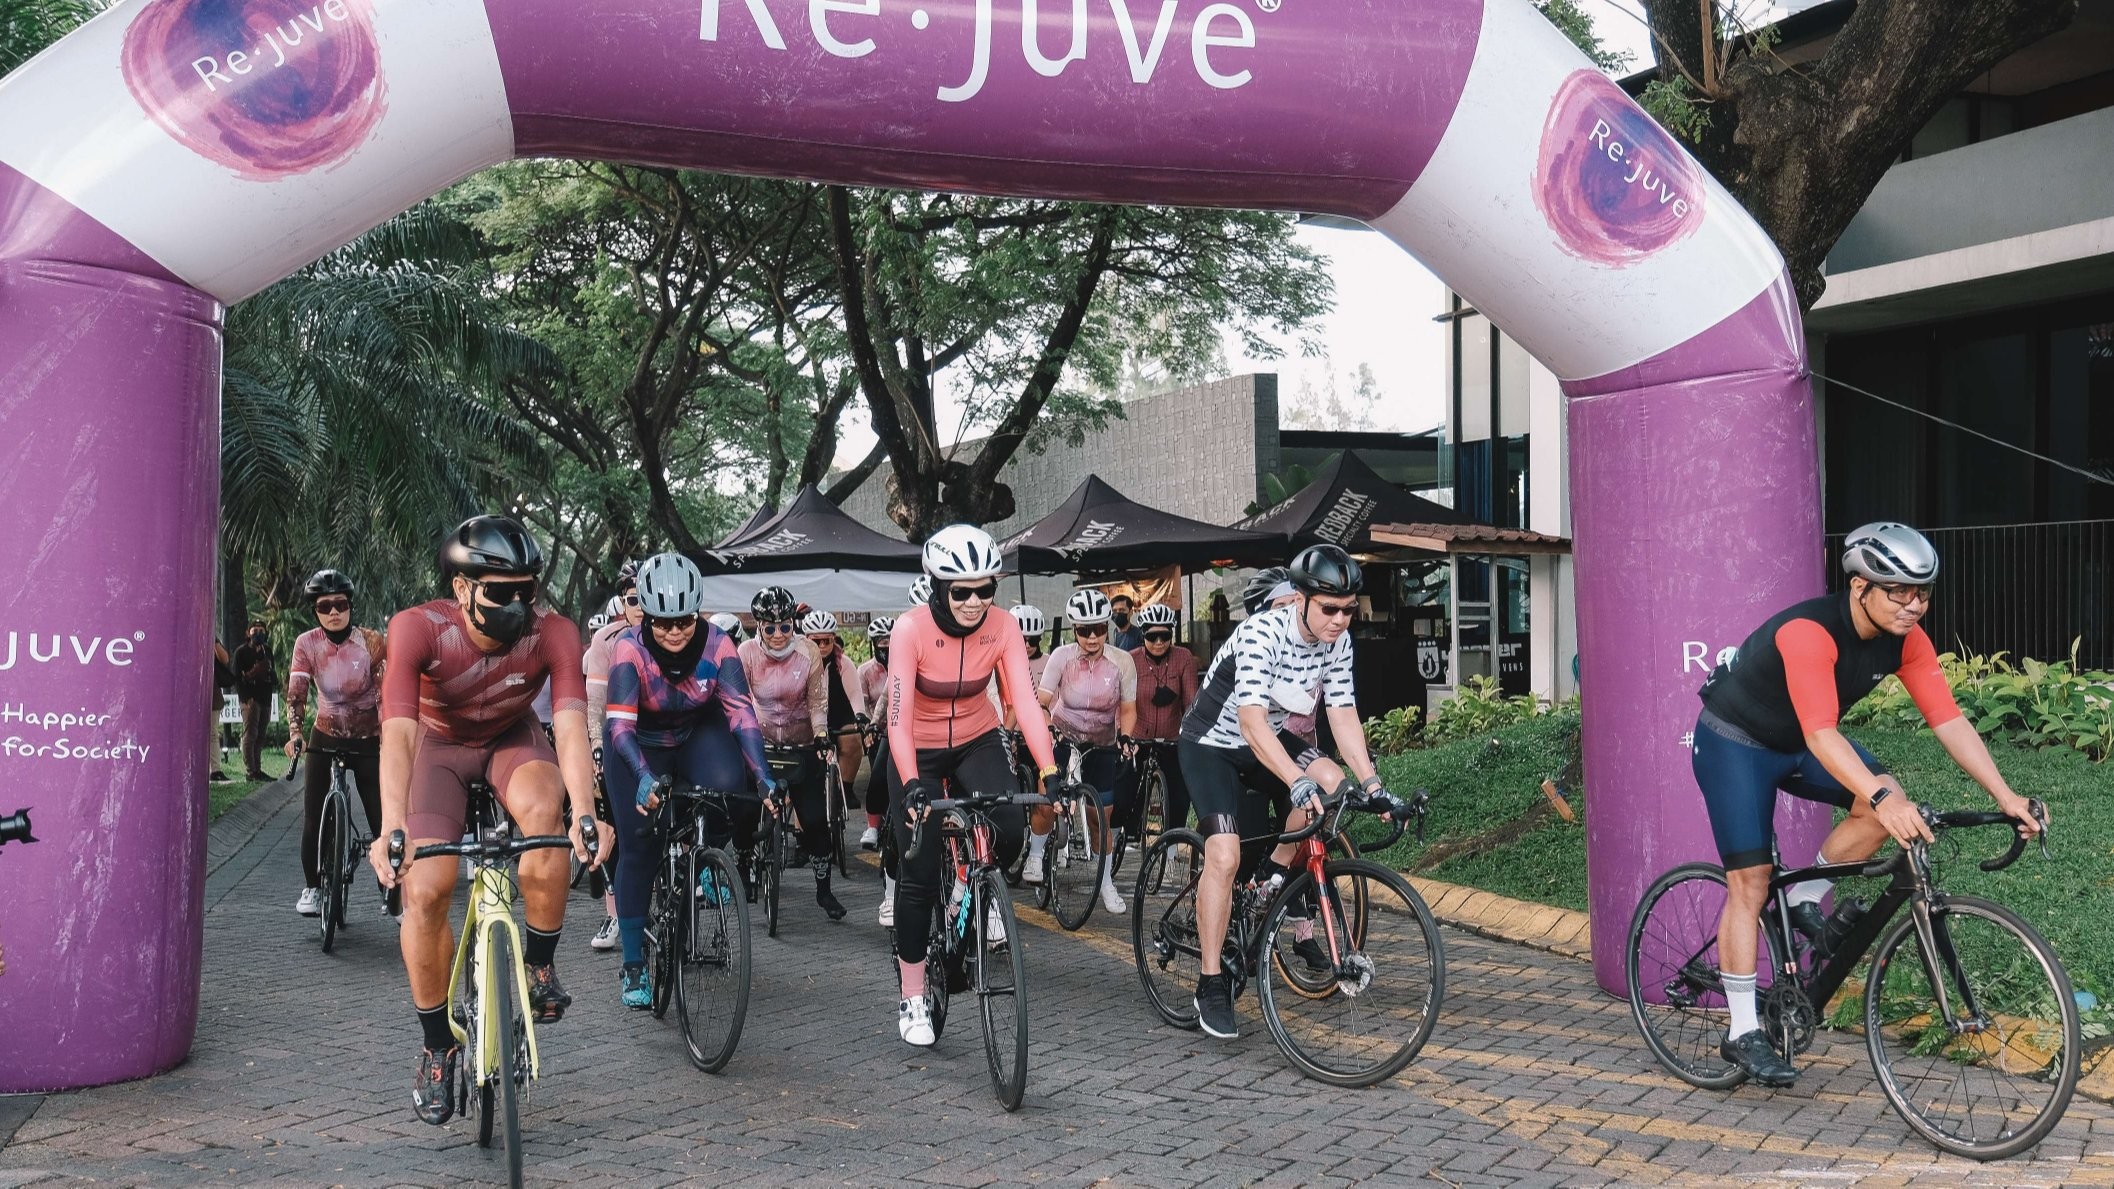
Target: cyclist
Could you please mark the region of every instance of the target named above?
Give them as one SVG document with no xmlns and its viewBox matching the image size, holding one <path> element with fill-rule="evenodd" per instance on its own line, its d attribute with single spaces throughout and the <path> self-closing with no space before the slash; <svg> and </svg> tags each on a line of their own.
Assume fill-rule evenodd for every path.
<svg viewBox="0 0 2114 1189">
<path fill-rule="evenodd" d="M 928 605 L 933 592 L 933 580 L 929 575 L 920 573 L 908 586 L 907 593 L 911 608 Z"/>
<path fill-rule="evenodd" d="M 800 628 L 815 648 L 826 677 L 829 736 L 824 740 L 825 750 L 834 750 L 834 756 L 825 756 L 824 764 L 834 761 L 846 796 L 848 815 L 856 776 L 865 754 L 861 735 L 868 722 L 868 702 L 856 665 L 843 649 L 838 622 L 832 612 L 817 610 L 804 615 Z M 841 733 L 855 726 L 858 730 Z"/>
<path fill-rule="evenodd" d="M 816 902 L 832 920 L 841 920 L 846 911 L 832 892 L 827 814 L 823 802 L 822 764 L 834 758 L 828 740 L 828 702 L 825 669 L 813 644 L 798 632 L 796 599 L 781 585 L 761 589 L 751 601 L 759 635 L 738 647 L 765 741 L 786 750 L 777 758 L 779 786 L 790 794 L 798 825 L 799 852 L 809 860 L 815 881 Z M 745 845 L 741 867 L 746 879 L 752 874 L 751 845 Z"/>
<path fill-rule="evenodd" d="M 870 712 L 878 713 L 884 700 L 888 657 L 888 642 L 894 620 L 888 616 L 877 616 L 870 620 L 867 631 L 872 656 L 858 668 L 858 682 L 861 694 Z M 865 803 L 868 824 L 860 839 L 861 849 L 873 851 L 879 848 L 879 831 L 886 808 L 885 739 L 879 739 L 872 757 Z M 884 909 L 892 898 L 892 872 L 884 872 Z"/>
<path fill-rule="evenodd" d="M 1162 830 L 1180 828 L 1186 824 L 1190 802 L 1177 752 L 1181 720 L 1198 694 L 1198 673 L 1195 653 L 1174 643 L 1178 615 L 1172 607 L 1155 602 L 1140 609 L 1137 616 L 1143 644 L 1131 652 L 1141 695 L 1137 708 L 1135 735 L 1141 748 L 1150 749 L 1157 762 L 1166 793 Z"/>
<path fill-rule="evenodd" d="M 709 623 L 737 645 L 743 641 L 744 637 L 739 617 L 730 612 L 719 612 L 709 617 Z"/>
<path fill-rule="evenodd" d="M 285 751 L 290 758 L 297 753 L 308 692 L 313 684 L 317 694 L 316 716 L 305 745 L 311 757 L 305 777 L 301 856 L 305 884 L 295 908 L 303 917 L 320 915 L 320 866 L 318 850 L 321 811 L 331 778 L 330 756 L 343 756 L 351 773 L 370 831 L 379 828 L 380 675 L 385 657 L 381 633 L 351 624 L 356 585 L 340 571 L 324 568 L 307 579 L 303 592 L 320 626 L 303 633 L 294 643 L 286 698 L 289 730 Z"/>
<path fill-rule="evenodd" d="M 1757 927 L 1771 874 L 1772 823 L 1777 790 L 1850 811 L 1821 844 L 1816 863 L 1844 863 L 1870 858 L 1890 836 L 1903 845 L 1932 838 L 1916 806 L 1877 759 L 1836 727 L 1840 713 L 1867 695 L 1890 673 L 1898 677 L 1948 753 L 2028 834 L 2038 832 L 2027 801 L 2008 788 L 1977 731 L 1957 708 L 1931 642 L 1918 623 L 1928 609 L 1940 559 L 1927 537 L 1903 524 L 1875 521 L 1847 534 L 1841 566 L 1848 579 L 1846 590 L 1797 603 L 1769 618 L 1742 643 L 1731 659 L 1715 667 L 1698 693 L 1704 703 L 1693 735 L 1692 764 L 1727 877 L 1727 895 L 1719 930 L 1719 960 L 1730 1017 L 1720 1054 L 1765 1087 L 1791 1085 L 1798 1071 L 1759 1028 L 1756 1005 Z M 1829 948 L 1831 930 L 1817 908 L 1829 882 L 1813 879 L 1785 892 L 1793 924 L 1818 950 Z"/>
<path fill-rule="evenodd" d="M 1020 628 L 1027 650 L 1030 676 L 1039 686 L 1042 674 L 1048 662 L 1044 649 L 1044 637 L 1047 630 L 1046 617 L 1040 608 L 1031 604 L 1021 603 L 1013 606 L 1009 612 Z"/>
<path fill-rule="evenodd" d="M 1318 700 L 1337 729 L 1344 760 L 1368 794 L 1387 796 L 1364 742 L 1355 704 L 1350 627 L 1362 586 L 1361 566 L 1338 546 L 1323 544 L 1304 549 L 1287 572 L 1297 597 L 1285 605 L 1267 608 L 1244 619 L 1212 662 L 1196 700 L 1183 720 L 1178 754 L 1205 840 L 1205 870 L 1196 896 L 1202 970 L 1194 1000 L 1203 1030 L 1225 1040 L 1239 1035 L 1228 981 L 1219 967 L 1240 853 L 1239 813 L 1244 786 L 1288 798 L 1292 808 L 1284 829 L 1302 828 L 1320 802 L 1323 789 L 1350 790 L 1341 766 L 1283 728 L 1289 715 L 1313 710 Z M 1296 848 L 1287 844 L 1269 854 L 1257 876 L 1266 895 L 1283 877 Z M 1406 817 L 1407 806 L 1390 800 L 1389 817 Z"/>
<path fill-rule="evenodd" d="M 1057 776 L 1047 724 L 1027 675 L 1026 650 L 1012 616 L 991 614 L 1003 565 L 997 542 L 982 528 L 958 523 L 938 530 L 923 545 L 923 567 L 934 588 L 928 602 L 897 617 L 891 637 L 887 715 L 891 769 L 889 825 L 895 833 L 900 870 L 895 906 L 895 939 L 902 991 L 898 1021 L 900 1038 L 913 1045 L 929 1046 L 936 1042 L 924 980 L 932 911 L 942 891 L 941 849 L 931 837 L 920 851 L 911 851 L 912 825 L 941 794 L 941 782 L 951 778 L 962 791 L 1001 795 L 1017 792 L 1011 759 L 1003 748 L 999 717 L 987 694 L 995 673 L 1004 700 L 1013 708 L 1047 791 L 1055 791 Z M 999 865 L 1009 867 L 1021 848 L 1023 815 L 1019 806 L 993 809 Z"/>
<path fill-rule="evenodd" d="M 608 791 L 604 746 L 607 689 L 614 641 L 625 630 L 638 627 L 643 618 L 636 580 L 638 562 L 626 561 L 619 569 L 615 593 L 605 606 L 602 627 L 595 628 L 581 661 L 587 694 L 587 727 L 594 754 L 598 785 L 602 789 L 597 808 L 599 814 L 615 817 Z M 588 942 L 594 950 L 607 951 L 619 947 L 619 931 L 615 890 L 606 887 L 603 894 L 605 920 Z"/>
<path fill-rule="evenodd" d="M 469 518 L 450 535 L 440 552 L 453 595 L 399 611 L 387 632 L 391 658 L 383 681 L 380 772 L 383 821 L 369 858 L 384 887 L 403 887 L 400 945 L 424 1041 L 413 1098 L 419 1118 L 437 1125 L 451 1118 L 461 1057 L 446 1011 L 453 942 L 447 918 L 459 866 L 451 856 L 412 861 L 400 879 L 390 869 L 386 842 L 392 831 L 405 830 L 412 852 L 421 844 L 456 841 L 463 835 L 469 780 L 487 780 L 500 803 L 527 836 L 560 833 L 564 799 L 571 800 L 574 853 L 588 860 L 582 827 L 593 819 L 594 775 L 587 730 L 578 633 L 569 618 L 534 606 L 544 554 L 525 528 L 510 516 Z M 517 876 L 528 924 L 522 953 L 530 974 L 530 1005 L 540 1021 L 558 1021 L 571 1001 L 553 969 L 567 892 L 567 864 L 563 852 L 545 849 L 521 856 Z M 555 751 L 529 710 L 546 676 L 553 684 Z M 598 836 L 607 837 L 607 823 L 596 822 Z"/>
<path fill-rule="evenodd" d="M 1112 601 L 1096 588 L 1076 590 L 1066 604 L 1066 615 L 1072 626 L 1074 642 L 1054 650 L 1040 680 L 1039 699 L 1048 714 L 1050 727 L 1057 740 L 1055 759 L 1068 772 L 1075 753 L 1084 753 L 1080 771 L 1081 780 L 1096 790 L 1105 812 L 1092 845 L 1102 855 L 1111 850 L 1110 821 L 1123 815 L 1123 795 L 1134 793 L 1135 775 L 1127 761 L 1132 750 L 1136 715 L 1137 673 L 1129 652 L 1110 646 Z M 1026 882 L 1041 882 L 1041 856 L 1056 814 L 1053 808 L 1038 808 L 1032 816 L 1028 859 L 1021 878 Z M 1128 908 L 1113 884 L 1112 868 L 1104 865 L 1100 894 L 1105 910 L 1123 914 Z"/>
<path fill-rule="evenodd" d="M 649 896 L 659 857 L 653 840 L 664 803 L 659 783 L 669 777 L 711 789 L 734 790 L 743 787 L 743 761 L 767 797 L 774 791 L 761 733 L 736 645 L 700 617 L 703 578 L 696 565 L 677 552 L 651 556 L 638 568 L 636 593 L 644 619 L 642 627 L 617 635 L 611 651 L 604 751 L 608 783 L 624 808 L 615 813 L 619 839 L 614 884 L 622 949 L 621 1000 L 628 1008 L 647 1009 L 653 1002 L 643 947 Z M 708 886 L 700 891 L 714 900 L 735 891 Z"/>
</svg>

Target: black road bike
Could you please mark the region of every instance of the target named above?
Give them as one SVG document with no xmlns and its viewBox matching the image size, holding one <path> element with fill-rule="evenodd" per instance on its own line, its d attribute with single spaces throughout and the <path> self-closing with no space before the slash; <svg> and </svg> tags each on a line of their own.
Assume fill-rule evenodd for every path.
<svg viewBox="0 0 2114 1189">
<path fill-rule="evenodd" d="M 373 839 L 362 834 L 354 825 L 352 814 L 352 775 L 347 756 L 337 752 L 324 753 L 331 766 L 331 778 L 319 810 L 316 863 L 319 876 L 320 913 L 318 923 L 322 952 L 332 953 L 337 932 L 347 925 L 347 908 L 353 880 L 364 864 Z M 296 763 L 305 753 L 297 749 Z M 312 757 L 309 762 L 322 762 Z"/>
<path fill-rule="evenodd" d="M 690 1062 L 705 1073 L 718 1073 L 728 1064 L 740 1040 L 751 990 L 752 967 L 748 906 L 735 862 L 724 848 L 712 843 L 715 821 L 720 832 L 730 828 L 733 802 L 760 800 L 754 793 L 716 790 L 664 780 L 661 814 L 662 860 L 650 893 L 647 936 L 652 983 L 652 1013 L 660 1019 L 673 1004 Z"/>
</svg>

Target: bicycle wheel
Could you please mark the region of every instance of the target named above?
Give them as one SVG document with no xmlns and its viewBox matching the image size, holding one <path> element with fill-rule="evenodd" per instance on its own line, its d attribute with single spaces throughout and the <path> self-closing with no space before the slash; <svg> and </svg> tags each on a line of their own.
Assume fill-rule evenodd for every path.
<svg viewBox="0 0 2114 1189">
<path fill-rule="evenodd" d="M 350 828 L 346 802 L 339 795 L 327 795 L 322 803 L 317 842 L 317 863 L 321 904 L 318 922 L 322 952 L 332 953 L 337 928 L 343 923 L 342 913 L 345 869 L 344 853 L 347 848 L 346 833 Z"/>
<path fill-rule="evenodd" d="M 995 871 L 985 870 L 973 876 L 971 900 L 966 908 L 973 913 L 972 934 L 976 944 L 973 988 L 978 1000 L 991 1085 L 1002 1108 L 1011 1113 L 1022 1104 L 1027 1077 L 1028 1011 L 1025 995 L 1024 945 L 1002 877 Z M 991 932 L 994 915 L 1000 930 Z"/>
<path fill-rule="evenodd" d="M 1625 954 L 1625 974 L 1633 1016 L 1648 1048 L 1671 1073 L 1698 1088 L 1718 1090 L 1739 1084 L 1746 1075 L 1719 1054 L 1729 1021 L 1718 960 L 1718 932 L 1727 894 L 1723 869 L 1712 863 L 1690 863 L 1666 872 L 1646 890 L 1632 919 Z"/>
<path fill-rule="evenodd" d="M 784 825 L 780 820 L 767 814 L 762 827 L 763 836 L 758 845 L 755 875 L 758 887 L 758 901 L 765 918 L 768 936 L 775 938 L 778 933 L 780 906 L 780 876 L 784 859 L 783 846 Z"/>
<path fill-rule="evenodd" d="M 1042 910 L 1050 910 L 1055 895 L 1053 878 L 1056 867 L 1056 856 L 1068 842 L 1073 828 L 1070 816 L 1063 805 L 1055 806 L 1055 817 L 1040 857 L 1031 861 L 1036 862 L 1040 879 L 1033 885 L 1035 906 Z M 1022 851 L 1024 856 L 1029 848 L 1023 844 Z"/>
<path fill-rule="evenodd" d="M 1100 839 L 1107 817 L 1095 793 L 1090 790 L 1069 794 L 1059 828 L 1062 838 L 1054 835 L 1045 850 L 1045 881 L 1051 888 L 1051 912 L 1067 931 L 1076 931 L 1084 925 L 1092 913 L 1109 859 Z M 1069 820 L 1070 830 L 1064 830 L 1062 820 Z"/>
<path fill-rule="evenodd" d="M 1886 1098 L 1913 1129 L 1942 1150 L 1978 1160 L 2004 1159 L 2029 1149 L 2046 1136 L 2065 1112 L 2079 1075 L 2082 1045 L 2073 987 L 2053 949 L 2031 926 L 2009 908 L 1980 898 L 1959 895 L 1931 908 L 1928 939 L 1917 932 L 1913 911 L 1894 923 L 1875 949 L 1865 992 L 1865 1032 L 1871 1059 Z"/>
<path fill-rule="evenodd" d="M 1265 911 L 1263 932 L 1272 960 L 1260 964 L 1258 987 L 1263 1017 L 1281 1052 L 1308 1077 L 1336 1086 L 1365 1087 L 1394 1076 L 1415 1058 L 1433 1029 L 1444 996 L 1444 946 L 1428 908 L 1408 882 L 1386 866 L 1366 860 L 1329 861 L 1317 895 L 1313 874 L 1303 872 L 1283 888 Z M 1327 992 L 1282 994 L 1281 971 L 1298 968 L 1309 981 L 1326 980 Z M 1348 880 L 1363 885 L 1366 900 L 1362 935 L 1339 888 Z M 1316 971 L 1308 962 L 1315 957 L 1327 969 Z M 1300 919 L 1311 919 L 1311 929 L 1298 925 Z"/>
<path fill-rule="evenodd" d="M 687 883 L 692 908 L 683 932 L 675 999 L 688 1057 L 695 1066 L 706 1073 L 719 1073 L 734 1054 L 743 1026 L 750 992 L 751 964 L 746 906 L 733 862 L 723 850 L 691 850 Z M 707 879 L 718 894 L 713 898 L 697 892 Z"/>
<path fill-rule="evenodd" d="M 511 933 L 504 929 L 494 929 L 490 941 L 492 966 L 503 983 L 491 1004 L 493 1026 L 499 1039 L 494 1078 L 500 1103 L 503 1145 L 506 1153 L 509 1185 L 517 1187 L 522 1184 L 522 1158 L 519 1119 L 519 1088 L 526 1071 L 524 1065 L 525 1031 L 515 997 L 517 988 L 513 980 L 519 965 L 513 954 Z M 490 1135 L 492 1082 L 484 1086 L 486 1117 L 480 1128 L 484 1135 Z"/>
<path fill-rule="evenodd" d="M 926 962 L 926 980 L 928 1000 L 936 1039 L 943 1033 L 949 1005 L 949 992 L 947 968 L 949 964 L 949 950 L 955 942 L 948 930 L 943 894 L 943 901 L 934 905 L 928 943 L 928 956 Z"/>
<path fill-rule="evenodd" d="M 679 895 L 683 873 L 681 861 L 671 853 L 663 861 L 649 893 L 646 939 L 651 988 L 650 1010 L 655 1019 L 664 1018 L 671 1001 L 676 959 L 681 944 L 678 932 L 682 900 Z"/>
<path fill-rule="evenodd" d="M 1203 838 L 1191 830 L 1169 830 L 1143 854 L 1131 907 L 1134 959 L 1147 1000 L 1165 1022 L 1191 1031 L 1199 1027 L 1193 993 L 1201 972 L 1196 906 L 1197 884 L 1203 870 Z"/>
</svg>

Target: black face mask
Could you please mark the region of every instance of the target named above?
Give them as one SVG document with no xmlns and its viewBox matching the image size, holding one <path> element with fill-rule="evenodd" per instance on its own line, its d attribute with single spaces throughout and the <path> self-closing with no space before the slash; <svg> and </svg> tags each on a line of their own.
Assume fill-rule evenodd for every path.
<svg viewBox="0 0 2114 1189">
<path fill-rule="evenodd" d="M 260 630 L 250 632 L 248 636 L 249 643 L 253 646 L 260 647 L 264 645 L 266 638 L 265 632 Z"/>
<path fill-rule="evenodd" d="M 1157 688 L 1151 697 L 1150 702 L 1156 707 L 1163 708 L 1173 705 L 1178 699 L 1177 693 L 1172 689 L 1164 685 Z"/>
<path fill-rule="evenodd" d="M 349 622 L 346 628 L 338 630 L 323 629 L 328 640 L 333 644 L 343 644 L 350 636 L 353 629 Z"/>
<path fill-rule="evenodd" d="M 706 640 L 706 627 L 702 623 L 680 650 L 670 650 L 663 646 L 651 628 L 642 629 L 641 633 L 653 658 L 664 676 L 672 682 L 679 683 L 687 679 L 696 668 Z"/>
<path fill-rule="evenodd" d="M 1112 615 L 1113 622 L 1118 629 L 1125 629 L 1130 625 L 1131 619 L 1130 613 L 1122 611 L 1114 611 Z"/>
<path fill-rule="evenodd" d="M 528 604 L 517 600 L 498 607 L 485 606 L 473 597 L 470 606 L 471 624 L 481 633 L 505 646 L 510 646 L 522 638 L 530 624 L 532 616 Z"/>
<path fill-rule="evenodd" d="M 889 650 L 885 647 L 876 647 L 873 651 L 874 658 L 881 666 L 886 667 L 889 659 Z"/>
</svg>

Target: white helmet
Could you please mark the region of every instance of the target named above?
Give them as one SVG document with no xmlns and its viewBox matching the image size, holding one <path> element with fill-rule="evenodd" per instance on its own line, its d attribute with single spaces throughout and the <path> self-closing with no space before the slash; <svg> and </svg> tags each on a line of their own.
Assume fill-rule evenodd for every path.
<svg viewBox="0 0 2114 1189">
<path fill-rule="evenodd" d="M 1082 623 L 1106 623 L 1111 619 L 1112 609 L 1110 601 L 1102 591 L 1093 587 L 1076 590 L 1067 602 L 1065 611 L 1068 621 L 1075 625 Z"/>
<path fill-rule="evenodd" d="M 838 630 L 838 622 L 833 613 L 821 610 L 811 611 L 801 619 L 799 626 L 801 632 L 806 635 L 835 634 Z"/>
<path fill-rule="evenodd" d="M 681 553 L 668 552 L 651 556 L 639 567 L 637 592 L 646 615 L 661 619 L 676 619 L 695 615 L 701 610 L 703 577 L 697 566 Z"/>
<path fill-rule="evenodd" d="M 607 615 L 597 614 L 590 617 L 587 625 L 590 633 L 597 632 L 607 625 L 611 621 Z"/>
<path fill-rule="evenodd" d="M 1022 603 L 1011 607 L 1010 612 L 1024 636 L 1039 636 L 1047 630 L 1045 615 L 1040 608 L 1030 604 Z"/>
<path fill-rule="evenodd" d="M 948 581 L 975 580 L 999 575 L 1003 568 L 1003 560 L 996 540 L 982 528 L 968 524 L 954 524 L 943 527 L 929 537 L 923 548 L 923 569 L 934 580 Z"/>
<path fill-rule="evenodd" d="M 720 612 L 710 616 L 708 622 L 730 639 L 738 642 L 742 636 L 740 620 L 735 614 L 728 612 Z"/>
<path fill-rule="evenodd" d="M 1142 608 L 1137 612 L 1136 621 L 1140 627 L 1175 627 L 1179 617 L 1172 607 L 1159 603 L 1152 603 Z"/>
<path fill-rule="evenodd" d="M 926 605 L 930 600 L 933 589 L 933 583 L 931 577 L 921 574 L 908 586 L 908 597 L 912 607 Z"/>
<path fill-rule="evenodd" d="M 877 616 L 870 620 L 867 629 L 867 634 L 870 641 L 878 641 L 887 639 L 891 635 L 894 624 L 894 618 L 887 616 Z"/>
<path fill-rule="evenodd" d="M 612 596 L 605 605 L 599 617 L 604 624 L 622 617 L 625 609 L 622 596 Z"/>
<path fill-rule="evenodd" d="M 1939 561 L 1935 547 L 1921 533 L 1905 525 L 1892 522 L 1875 522 L 1858 527 L 1846 535 L 1841 565 L 1845 573 L 1863 577 L 1872 582 L 1922 585 L 1932 583 L 1937 575 Z"/>
</svg>

